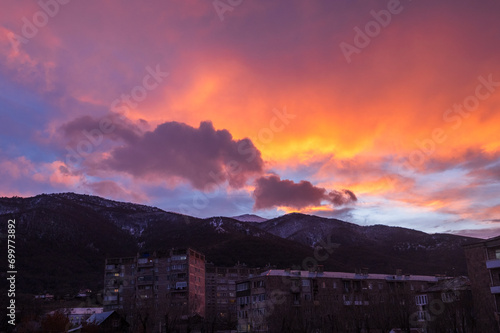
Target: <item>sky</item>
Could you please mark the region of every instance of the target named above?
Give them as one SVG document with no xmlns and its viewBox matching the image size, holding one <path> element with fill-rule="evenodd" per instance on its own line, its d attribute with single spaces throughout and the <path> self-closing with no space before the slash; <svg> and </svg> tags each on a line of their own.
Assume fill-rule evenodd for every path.
<svg viewBox="0 0 500 333">
<path fill-rule="evenodd" d="M 318 1 L 281 0 L 85 1 L 72 0 L 0 1 L 0 196 L 29 196 L 45 193 L 76 192 L 155 206 L 165 210 L 201 217 L 232 216 L 249 213 L 268 218 L 296 212 L 340 219 L 362 225 L 380 224 L 410 228 L 432 233 L 452 233 L 485 238 L 500 235 L 500 1 L 444 0 Z"/>
</svg>

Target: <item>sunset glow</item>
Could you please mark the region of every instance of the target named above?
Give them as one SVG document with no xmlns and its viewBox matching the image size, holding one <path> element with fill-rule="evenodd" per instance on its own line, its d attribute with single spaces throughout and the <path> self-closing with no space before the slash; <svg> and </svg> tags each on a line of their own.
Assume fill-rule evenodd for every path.
<svg viewBox="0 0 500 333">
<path fill-rule="evenodd" d="M 500 232 L 500 42 L 500 2 L 446 1 L 243 1 L 231 11 L 219 12 L 210 1 L 156 1 L 140 2 L 106 1 L 55 1 L 56 6 L 45 10 L 33 1 L 4 2 L 0 16 L 0 172 L 2 196 L 32 196 L 40 193 L 77 192 L 152 205 L 167 210 L 202 217 L 251 213 L 270 218 L 290 211 L 332 217 L 363 225 L 382 224 L 402 226 L 429 232 L 446 232 L 490 238 Z M 390 5 L 394 8 L 388 22 L 378 23 L 379 30 L 366 32 L 365 26 Z M 348 44 L 358 51 L 347 54 L 341 45 Z M 366 37 L 356 35 L 360 28 Z"/>
</svg>

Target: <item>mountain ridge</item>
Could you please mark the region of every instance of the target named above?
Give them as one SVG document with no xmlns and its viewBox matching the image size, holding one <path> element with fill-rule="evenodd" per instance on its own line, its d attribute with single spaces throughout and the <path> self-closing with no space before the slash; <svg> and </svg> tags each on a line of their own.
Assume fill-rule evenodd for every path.
<svg viewBox="0 0 500 333">
<path fill-rule="evenodd" d="M 230 217 L 214 217 L 203 219 L 166 211 L 155 207 L 106 199 L 101 197 L 71 193 L 43 194 L 26 198 L 0 198 L 0 220 L 16 219 L 17 227 L 18 266 L 23 268 L 24 273 L 20 282 L 20 289 L 28 293 L 50 292 L 67 293 L 84 288 L 98 289 L 102 287 L 102 272 L 105 257 L 134 255 L 138 252 L 189 246 L 205 253 L 207 260 L 219 265 L 231 266 L 238 262 L 259 268 L 269 264 L 282 268 L 301 266 L 304 260 L 314 256 L 315 248 L 325 243 L 339 244 L 324 260 L 317 260 L 318 264 L 324 265 L 326 270 L 341 271 L 353 271 L 361 267 L 368 267 L 372 273 L 394 273 L 398 267 L 411 274 L 467 274 L 462 244 L 478 240 L 474 238 L 445 234 L 429 234 L 411 229 L 383 226 L 361 226 L 340 220 L 296 213 L 289 214 L 261 222 L 242 222 Z M 1 224 L 0 234 L 6 235 L 6 224 Z"/>
</svg>

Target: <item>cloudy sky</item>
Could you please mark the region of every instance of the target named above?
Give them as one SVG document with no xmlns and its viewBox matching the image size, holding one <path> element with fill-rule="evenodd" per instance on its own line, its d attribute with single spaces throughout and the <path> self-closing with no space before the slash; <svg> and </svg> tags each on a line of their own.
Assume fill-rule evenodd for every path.
<svg viewBox="0 0 500 333">
<path fill-rule="evenodd" d="M 285 0 L 81 1 L 75 0 L 1 1 L 0 22 L 0 196 L 22 196 L 69 191 L 152 205 L 168 210 L 202 217 L 253 213 L 268 218 L 295 211 L 329 217 L 335 217 L 363 225 L 382 224 L 402 226 L 429 232 L 447 232 L 484 237 L 500 234 L 500 1 L 445 0 L 317 1 Z"/>
</svg>

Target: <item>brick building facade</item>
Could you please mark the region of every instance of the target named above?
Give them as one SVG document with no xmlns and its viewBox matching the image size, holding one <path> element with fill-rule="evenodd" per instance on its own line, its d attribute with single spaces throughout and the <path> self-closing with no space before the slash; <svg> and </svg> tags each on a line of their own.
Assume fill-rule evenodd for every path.
<svg viewBox="0 0 500 333">
<path fill-rule="evenodd" d="M 118 258 L 107 258 L 105 264 L 104 289 L 103 307 L 105 311 L 118 310 L 127 316 L 127 320 L 136 326 L 140 321 L 142 325 L 148 324 L 144 318 L 148 318 L 152 325 L 167 325 L 171 322 L 180 322 L 194 316 L 205 317 L 205 259 L 204 255 L 192 249 L 174 249 L 164 252 L 142 253 L 134 257 Z"/>
<path fill-rule="evenodd" d="M 477 328 L 480 332 L 489 332 L 496 333 L 500 332 L 499 325 L 500 303 L 500 236 L 496 237 L 464 246 L 473 299 L 476 316 Z"/>
<path fill-rule="evenodd" d="M 318 329 L 324 331 L 357 332 L 369 329 L 378 329 L 382 331 L 388 331 L 396 327 L 407 329 L 418 325 L 411 323 L 412 316 L 418 309 L 414 301 L 416 293 L 436 284 L 440 278 L 435 276 L 402 275 L 400 271 L 394 275 L 370 274 L 366 271 L 357 274 L 337 272 L 278 270 L 269 270 L 259 275 L 237 283 L 236 288 L 238 311 L 238 332 L 270 332 Z"/>
</svg>

